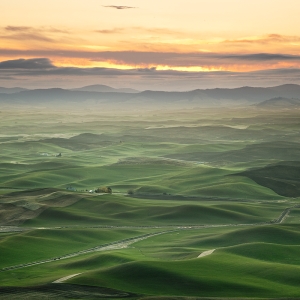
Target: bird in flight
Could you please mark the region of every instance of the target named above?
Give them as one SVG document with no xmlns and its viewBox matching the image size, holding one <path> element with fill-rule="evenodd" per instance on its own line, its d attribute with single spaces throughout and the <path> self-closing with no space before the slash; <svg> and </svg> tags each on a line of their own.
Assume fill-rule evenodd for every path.
<svg viewBox="0 0 300 300">
<path fill-rule="evenodd" d="M 129 9 L 135 8 L 137 7 L 125 6 L 119 6 L 115 5 L 111 5 L 109 6 L 102 6 L 104 7 L 118 9 L 118 10 Z"/>
</svg>

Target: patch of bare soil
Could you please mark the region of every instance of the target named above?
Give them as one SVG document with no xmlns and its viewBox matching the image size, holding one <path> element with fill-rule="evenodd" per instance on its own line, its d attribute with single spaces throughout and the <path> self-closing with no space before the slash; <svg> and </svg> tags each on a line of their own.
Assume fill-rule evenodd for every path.
<svg viewBox="0 0 300 300">
<path fill-rule="evenodd" d="M 53 207 L 64 207 L 69 206 L 73 204 L 82 199 L 82 196 L 81 196 L 77 194 L 70 194 L 58 192 L 47 195 L 42 198 L 39 198 L 38 201 L 41 204 L 48 205 L 46 206 Z"/>
<path fill-rule="evenodd" d="M 27 220 L 32 219 L 36 217 L 49 207 L 65 207 L 73 204 L 82 199 L 81 195 L 73 193 L 69 193 L 55 189 L 36 189 L 34 190 L 12 192 L 12 193 L 0 196 L 0 225 L 19 226 Z"/>
<path fill-rule="evenodd" d="M 42 207 L 36 210 L 33 210 L 27 209 L 21 206 L 17 206 L 11 203 L 2 203 L 4 204 L 0 204 L 0 225 L 18 226 L 25 222 L 26 220 L 34 218 L 38 216 L 46 207 Z"/>
<path fill-rule="evenodd" d="M 201 258 L 212 254 L 216 249 L 212 249 L 212 250 L 205 251 L 201 253 L 198 257 L 199 258 Z"/>
</svg>

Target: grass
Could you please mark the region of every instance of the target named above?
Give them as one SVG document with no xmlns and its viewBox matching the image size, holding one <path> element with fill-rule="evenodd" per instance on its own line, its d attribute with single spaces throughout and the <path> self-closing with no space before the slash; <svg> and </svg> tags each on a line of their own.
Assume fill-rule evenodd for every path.
<svg viewBox="0 0 300 300">
<path fill-rule="evenodd" d="M 25 222 L 23 226 L 36 226 L 40 227 L 45 226 L 82 225 L 129 225 L 134 226 L 157 225 L 193 225 L 253 223 L 270 221 L 278 217 L 283 209 L 287 206 L 285 203 L 275 205 L 271 203 L 259 204 L 246 203 L 242 205 L 238 203 L 233 204 L 225 201 L 221 203 L 211 201 L 191 200 L 172 200 L 166 201 L 158 198 L 149 200 L 128 197 L 113 194 L 96 196 L 82 195 L 76 203 L 65 207 L 49 207 L 34 218 Z"/>
<path fill-rule="evenodd" d="M 300 197 L 300 186 L 299 182 L 300 176 L 300 162 L 295 161 L 293 162 L 287 162 L 270 165 L 264 167 L 259 169 L 251 170 L 246 171 L 239 174 L 250 178 L 262 186 L 268 187 L 278 194 L 287 197 Z"/>
<path fill-rule="evenodd" d="M 62 277 L 78 273 L 82 274 L 67 281 L 75 285 L 104 287 L 156 297 L 248 297 L 259 298 L 282 297 L 299 298 L 300 261 L 298 257 L 300 244 L 299 209 L 292 209 L 283 224 L 263 224 L 277 218 L 287 208 L 299 203 L 298 195 L 299 111 L 263 111 L 252 108 L 213 109 L 149 112 L 142 111 L 120 112 L 69 109 L 65 111 L 46 110 L 34 108 L 30 111 L 4 108 L 1 113 L 0 124 L 4 134 L 0 138 L 0 225 L 18 225 L 27 230 L 22 232 L 0 232 L 0 267 L 19 264 L 56 257 L 131 237 L 153 232 L 171 231 L 136 243 L 122 249 L 91 253 L 49 263 L 0 273 L 0 286 L 26 287 L 48 284 Z M 96 195 L 85 192 L 100 186 L 111 186 L 113 195 Z M 197 259 L 201 252 L 216 249 L 211 255 Z M 65 190 L 70 185 L 78 191 L 72 192 Z M 132 198 L 126 195 L 129 189 L 133 192 Z M 203 225 L 198 228 L 189 228 L 193 225 Z M 109 228 L 103 226 L 123 226 Z M 62 152 L 62 157 L 55 156 Z"/>
<path fill-rule="evenodd" d="M 68 275 L 78 273 L 83 273 L 67 282 L 69 283 L 116 288 L 126 291 L 150 295 L 181 296 L 199 296 L 199 292 L 204 297 L 244 297 L 246 292 L 248 297 L 299 297 L 298 283 L 299 277 L 299 261 L 298 257 L 299 233 L 298 226 L 280 225 L 273 226 L 263 233 L 260 229 L 226 228 L 212 228 L 181 231 L 159 236 L 134 244 L 129 249 L 116 250 L 105 253 L 94 253 L 63 261 L 8 272 L 0 275 L 0 282 L 5 285 L 17 285 L 44 284 Z M 199 259 L 195 258 L 206 249 L 211 249 L 217 245 L 220 247 L 212 255 Z M 277 243 L 257 242 L 267 236 L 274 239 Z M 210 236 L 214 236 L 214 240 L 206 241 Z M 289 245 L 292 241 L 294 245 Z"/>
<path fill-rule="evenodd" d="M 29 262 L 42 260 L 80 251 L 111 242 L 144 234 L 142 230 L 126 230 L 90 229 L 46 229 L 44 230 L 37 230 L 11 235 L 0 236 L 0 248 L 1 256 L 6 258 L 0 262 L 0 268 Z"/>
<path fill-rule="evenodd" d="M 117 265 L 85 273 L 69 281 L 78 284 L 89 284 L 109 287 L 118 286 L 127 291 L 155 295 L 173 296 L 178 295 L 191 296 L 214 297 L 244 297 L 246 292 L 247 297 L 292 297 L 299 296 L 298 284 L 299 276 L 299 259 L 297 254 L 299 250 L 299 231 L 297 227 L 283 226 L 275 226 L 264 232 L 259 229 L 222 229 L 226 232 L 220 235 L 217 230 L 210 229 L 206 232 L 182 232 L 178 234 L 174 233 L 140 242 L 134 245 L 145 257 L 142 261 L 124 262 Z M 197 259 L 198 254 L 205 249 L 211 249 L 222 246 L 208 257 Z M 273 244 L 250 242 L 265 239 L 266 235 L 281 244 Z M 179 249 L 184 252 L 185 256 L 172 256 Z M 208 243 L 207 236 L 213 233 L 214 230 L 215 238 Z M 201 247 L 196 254 L 195 247 Z M 192 256 L 186 256 L 189 249 Z M 292 242 L 293 246 L 288 245 Z"/>
<path fill-rule="evenodd" d="M 234 255 L 216 254 L 208 258 L 195 260 L 172 262 L 134 262 L 122 264 L 115 267 L 111 267 L 104 271 L 99 271 L 89 272 L 71 280 L 68 282 L 79 284 L 83 284 L 107 286 L 119 286 L 122 290 L 151 295 L 162 295 L 169 296 L 182 295 L 187 296 L 216 297 L 244 297 L 242 296 L 252 297 L 263 296 L 268 297 L 299 296 L 298 282 L 299 278 L 299 267 L 287 265 L 275 264 L 275 265 L 247 258 L 242 260 Z"/>
<path fill-rule="evenodd" d="M 232 253 L 244 257 L 248 257 L 267 262 L 285 264 L 296 265 L 300 265 L 299 253 L 300 247 L 299 249 L 299 244 L 295 245 L 281 245 L 268 243 L 264 242 L 254 243 L 244 244 L 227 248 L 224 251 L 228 253 Z"/>
</svg>

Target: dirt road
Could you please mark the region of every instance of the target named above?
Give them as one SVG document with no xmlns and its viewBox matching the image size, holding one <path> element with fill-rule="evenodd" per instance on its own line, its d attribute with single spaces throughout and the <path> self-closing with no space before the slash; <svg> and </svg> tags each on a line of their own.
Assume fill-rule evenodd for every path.
<svg viewBox="0 0 300 300">
<path fill-rule="evenodd" d="M 268 225 L 279 224 L 283 222 L 287 217 L 291 210 L 300 207 L 300 205 L 298 204 L 284 210 L 277 219 L 260 223 L 248 224 L 241 224 L 209 225 L 176 226 L 161 226 L 163 227 L 155 226 L 141 226 L 137 227 L 133 226 L 92 226 L 94 227 L 82 226 L 84 227 L 76 226 L 72 227 L 72 226 L 49 228 L 41 228 L 41 230 L 49 229 L 72 228 L 76 228 L 80 229 L 85 228 L 106 228 L 115 229 L 128 228 L 149 229 L 168 228 L 169 230 L 159 232 L 135 237 L 114 242 L 94 247 L 89 249 L 76 252 L 61 256 L 33 262 L 11 266 L 0 269 L 0 273 L 1 272 L 29 267 L 31 266 L 43 264 L 74 257 L 94 252 L 121 249 L 128 247 L 130 245 L 143 240 L 159 235 L 176 231 L 183 230 L 211 228 L 225 227 L 238 226 L 264 226 Z M 197 257 L 202 257 L 211 254 L 215 250 L 210 250 L 204 252 Z M 10 231 L 17 231 L 15 226 Z M 213 251 L 211 253 L 207 254 L 209 251 Z M 36 227 L 31 229 L 37 229 Z"/>
<path fill-rule="evenodd" d="M 200 254 L 197 258 L 201 258 L 212 254 L 216 249 L 212 249 L 212 250 L 205 251 Z"/>
</svg>

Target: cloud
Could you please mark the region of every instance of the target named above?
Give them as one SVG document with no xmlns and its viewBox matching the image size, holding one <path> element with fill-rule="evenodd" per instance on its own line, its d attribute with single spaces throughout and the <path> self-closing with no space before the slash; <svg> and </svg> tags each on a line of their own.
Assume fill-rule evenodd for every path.
<svg viewBox="0 0 300 300">
<path fill-rule="evenodd" d="M 5 32 L 22 32 L 41 33 L 46 33 L 44 32 L 51 33 L 69 33 L 69 31 L 47 26 L 37 27 L 39 28 L 24 26 L 12 26 L 10 25 L 3 28 Z"/>
<path fill-rule="evenodd" d="M 36 33 L 38 34 L 32 33 L 20 33 L 11 35 L 0 36 L 0 38 L 4 39 L 21 41 L 24 40 L 28 41 L 31 40 L 47 42 L 54 42 L 54 40 L 50 38 L 43 35 Z"/>
<path fill-rule="evenodd" d="M 54 41 L 50 38 L 44 35 L 43 32 L 45 30 L 36 29 L 32 27 L 22 26 L 6 26 L 4 29 L 6 34 L 6 32 L 10 33 L 0 36 L 1 39 L 11 40 L 24 41 L 33 41 L 31 40 L 37 41 L 48 42 L 52 42 Z"/>
<path fill-rule="evenodd" d="M 249 64 L 247 65 L 264 64 L 286 62 L 300 62 L 300 55 L 296 55 L 265 53 L 244 54 L 210 53 L 190 53 L 158 52 L 120 51 L 109 51 L 105 52 L 99 52 L 94 54 L 91 60 L 98 61 L 110 61 L 119 64 L 149 66 L 154 66 L 158 65 L 174 67 L 186 67 L 201 66 L 205 67 L 214 66 L 220 66 L 220 67 L 232 65 L 242 65 Z"/>
<path fill-rule="evenodd" d="M 235 55 L 223 55 L 218 58 L 223 59 L 230 59 L 248 61 L 270 61 L 274 60 L 279 61 L 288 61 L 293 60 L 295 61 L 300 60 L 300 55 L 277 54 L 267 53 L 259 53 L 257 54 Z"/>
<path fill-rule="evenodd" d="M 124 6 L 110 5 L 108 6 L 102 6 L 108 8 L 113 8 L 118 10 L 131 9 L 136 8 L 138 7 Z"/>
<path fill-rule="evenodd" d="M 40 31 L 52 33 L 59 33 L 70 34 L 70 30 L 62 29 L 55 28 L 51 27 L 43 27 L 39 29 Z"/>
<path fill-rule="evenodd" d="M 186 37 L 187 35 L 187 33 L 182 31 L 165 28 L 151 28 L 137 27 L 133 27 L 133 29 L 138 31 L 143 32 L 159 35 L 171 35 L 182 36 Z"/>
<path fill-rule="evenodd" d="M 0 49 L 0 56 L 5 57 L 55 57 L 56 61 L 70 59 L 74 61 L 78 60 L 86 60 L 88 64 L 93 65 L 93 62 L 100 62 L 118 65 L 132 66 L 132 68 L 150 68 L 160 66 L 184 68 L 193 67 L 199 67 L 223 70 L 236 70 L 239 66 L 241 71 L 248 69 L 248 70 L 289 67 L 295 67 L 300 66 L 300 55 L 295 55 L 276 53 L 254 53 L 250 54 L 228 53 L 217 53 L 195 52 L 186 53 L 166 52 L 117 51 L 78 51 L 66 50 L 62 51 L 52 50 L 28 50 L 24 51 L 15 49 L 16 50 L 4 49 Z"/>
<path fill-rule="evenodd" d="M 20 26 L 6 26 L 5 29 L 6 31 L 21 32 L 28 31 L 33 29 L 32 27 Z"/>
<path fill-rule="evenodd" d="M 157 70 L 155 67 L 147 68 L 135 68 L 127 70 L 108 68 L 95 67 L 93 68 L 65 67 L 58 67 L 54 65 L 48 58 L 35 58 L 31 59 L 23 59 L 11 60 L 0 62 L 0 69 L 1 73 L 7 71 L 15 76 L 20 75 L 32 76 L 43 75 L 41 76 L 56 75 L 81 76 L 102 75 L 104 76 L 109 75 L 113 76 L 126 75 L 156 74 L 165 75 L 179 76 L 183 74 L 187 75 L 188 72 L 180 72 L 171 70 L 161 71 Z"/>
<path fill-rule="evenodd" d="M 300 42 L 300 37 L 296 36 L 289 36 L 277 34 L 269 34 L 267 35 L 258 37 L 254 37 L 238 39 L 232 39 L 223 41 L 223 43 L 230 44 L 260 44 L 279 43 L 296 43 Z"/>
<path fill-rule="evenodd" d="M 0 83 L 9 86 L 17 85 L 37 88 L 46 87 L 65 87 L 69 84 L 73 87 L 85 84 L 95 84 L 99 83 L 124 87 L 125 85 L 139 89 L 168 90 L 190 90 L 198 88 L 232 87 L 245 86 L 273 86 L 288 83 L 300 83 L 300 68 L 286 68 L 248 72 L 211 71 L 209 72 L 187 72 L 171 70 L 160 70 L 153 68 L 139 68 L 126 70 L 102 68 L 56 67 L 48 58 L 36 58 L 32 59 L 21 59 L 4 61 L 0 62 Z"/>
<path fill-rule="evenodd" d="M 125 27 L 127 28 L 122 28 L 102 29 L 92 31 L 97 33 L 104 34 L 115 34 L 122 33 L 141 34 L 145 35 L 145 34 L 157 37 L 160 36 L 168 36 L 184 38 L 186 37 L 187 33 L 183 31 L 169 29 L 167 28 L 155 28 L 135 27 Z"/>
<path fill-rule="evenodd" d="M 2 39 L 9 40 L 13 40 L 21 42 L 25 41 L 32 41 L 49 42 L 53 43 L 55 41 L 54 39 L 49 37 L 48 35 L 59 34 L 63 33 L 64 34 L 69 34 L 69 31 L 65 30 L 63 30 L 51 27 L 39 27 L 37 28 L 25 26 L 10 26 L 12 25 L 2 28 L 3 33 L 0 37 Z"/>
<path fill-rule="evenodd" d="M 33 59 L 23 59 L 11 60 L 0 62 L 0 70 L 22 69 L 29 70 L 43 69 L 56 68 L 48 58 L 35 58 Z"/>
<path fill-rule="evenodd" d="M 34 58 L 32 59 L 25 59 L 9 60 L 0 62 L 0 69 L 2 74 L 5 71 L 14 71 L 15 76 L 19 74 L 34 75 L 50 75 L 48 74 L 57 75 L 103 75 L 134 75 L 143 73 L 146 74 L 156 74 L 172 76 L 187 76 L 194 77 L 205 76 L 214 74 L 223 75 L 228 75 L 228 74 L 240 76 L 243 74 L 293 74 L 299 74 L 300 70 L 299 68 L 287 68 L 249 72 L 212 71 L 208 72 L 192 72 L 169 70 L 159 70 L 155 67 L 147 68 L 135 68 L 127 70 L 97 67 L 91 68 L 67 67 L 58 67 L 53 64 L 49 58 Z"/>
<path fill-rule="evenodd" d="M 120 33 L 124 31 L 124 28 L 112 28 L 114 29 L 109 29 L 97 30 L 93 31 L 95 32 L 103 34 L 115 34 Z"/>
</svg>

